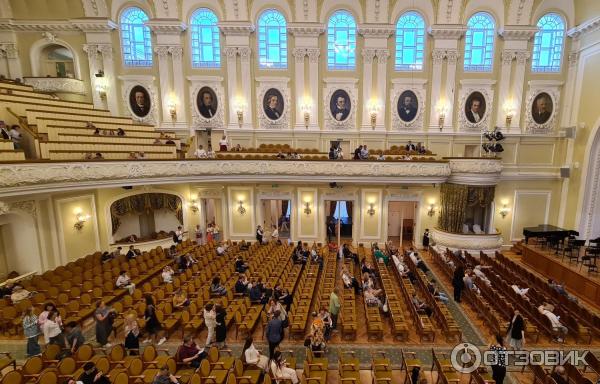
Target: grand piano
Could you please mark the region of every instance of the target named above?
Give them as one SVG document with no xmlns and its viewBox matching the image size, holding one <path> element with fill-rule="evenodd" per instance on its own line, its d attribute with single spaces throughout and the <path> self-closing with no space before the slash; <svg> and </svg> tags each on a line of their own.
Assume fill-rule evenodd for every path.
<svg viewBox="0 0 600 384">
<path fill-rule="evenodd" d="M 544 224 L 533 227 L 527 227 L 523 228 L 523 235 L 525 239 L 525 244 L 527 244 L 529 238 L 550 238 L 563 239 L 570 236 L 578 236 L 579 234 L 577 231 L 560 228 L 553 225 Z"/>
</svg>

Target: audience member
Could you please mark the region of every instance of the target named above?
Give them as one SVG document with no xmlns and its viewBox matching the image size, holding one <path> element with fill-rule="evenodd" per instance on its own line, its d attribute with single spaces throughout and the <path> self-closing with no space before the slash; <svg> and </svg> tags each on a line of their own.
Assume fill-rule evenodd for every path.
<svg viewBox="0 0 600 384">
<path fill-rule="evenodd" d="M 329 308 L 329 313 L 331 314 L 332 322 L 332 332 L 336 332 L 338 316 L 341 306 L 341 304 L 338 296 L 339 292 L 337 287 L 334 287 L 334 288 L 330 295 Z"/>
<path fill-rule="evenodd" d="M 63 356 L 70 355 L 74 355 L 79 347 L 81 347 L 85 342 L 85 338 L 79 325 L 75 321 L 71 321 L 65 325 L 65 343 L 67 350 Z"/>
<path fill-rule="evenodd" d="M 125 316 L 124 323 L 124 333 L 125 337 L 124 344 L 125 349 L 129 352 L 130 355 L 135 355 L 139 354 L 139 342 L 140 332 L 139 325 L 137 319 L 136 313 L 130 312 Z"/>
<path fill-rule="evenodd" d="M 269 365 L 270 371 L 274 377 L 276 381 L 291 380 L 292 384 L 298 384 L 299 380 L 298 376 L 295 370 L 287 366 L 287 364 L 283 358 L 280 351 L 276 350 L 270 355 L 271 359 Z"/>
<path fill-rule="evenodd" d="M 109 384 L 111 383 L 108 377 L 105 376 L 103 372 L 99 371 L 96 367 L 93 362 L 89 361 L 91 362 L 86 362 L 83 366 L 83 373 L 78 377 L 78 381 L 76 382 L 73 380 L 69 381 L 69 384 L 81 383 L 84 384 Z"/>
<path fill-rule="evenodd" d="M 211 295 L 216 296 L 225 296 L 227 293 L 227 289 L 221 284 L 221 280 L 219 276 L 215 276 L 212 280 L 210 287 L 210 289 Z"/>
<path fill-rule="evenodd" d="M 267 369 L 269 358 L 258 351 L 254 345 L 252 336 L 248 336 L 243 347 L 241 358 L 244 363 L 248 365 L 252 365 L 257 367 L 263 371 L 266 371 Z"/>
<path fill-rule="evenodd" d="M 125 131 L 121 128 L 117 128 L 117 133 L 116 131 L 117 136 L 126 136 L 126 135 Z"/>
<path fill-rule="evenodd" d="M 190 303 L 190 301 L 187 296 L 187 292 L 180 288 L 174 293 L 172 300 L 173 306 L 174 309 L 181 310 L 188 306 Z"/>
<path fill-rule="evenodd" d="M 48 315 L 42 326 L 41 326 L 44 337 L 45 344 L 56 344 L 62 347 L 64 346 L 64 338 L 61 328 L 59 324 L 56 320 L 57 316 L 57 312 L 52 311 Z"/>
<path fill-rule="evenodd" d="M 520 310 L 515 309 L 512 317 L 508 327 L 507 335 L 509 339 L 509 344 L 512 349 L 517 350 L 523 350 L 525 343 L 525 337 L 524 339 L 525 331 L 525 325 L 524 320 L 519 311 Z"/>
<path fill-rule="evenodd" d="M 465 272 L 462 266 L 457 266 L 455 270 L 454 271 L 452 282 L 453 287 L 454 291 L 454 300 L 458 303 L 462 302 L 461 301 L 461 294 L 465 284 L 464 279 Z"/>
<path fill-rule="evenodd" d="M 162 278 L 164 283 L 169 284 L 173 282 L 173 276 L 175 273 L 171 266 L 168 265 L 163 268 L 163 271 L 161 275 Z"/>
<path fill-rule="evenodd" d="M 41 354 L 41 348 L 38 341 L 41 332 L 38 323 L 38 316 L 34 312 L 34 307 L 30 305 L 23 314 L 22 320 L 24 335 L 27 339 L 27 347 L 26 351 L 27 357 L 31 357 L 36 356 Z"/>
<path fill-rule="evenodd" d="M 199 145 L 198 149 L 195 151 L 194 156 L 199 159 L 206 159 L 208 156 L 206 151 L 203 147 L 203 145 Z"/>
<path fill-rule="evenodd" d="M 164 334 L 161 323 L 159 321 L 156 315 L 156 310 L 155 306 L 154 301 L 151 295 L 145 295 L 146 308 L 144 314 L 144 318 L 146 322 L 145 329 L 148 337 L 143 343 L 155 342 L 156 338 L 160 336 L 160 338 L 157 345 L 161 345 L 166 341 L 166 337 L 162 334 Z"/>
<path fill-rule="evenodd" d="M 410 151 L 408 152 L 414 151 L 416 150 L 416 146 L 413 144 L 411 140 L 410 139 L 405 147 L 406 151 Z"/>
<path fill-rule="evenodd" d="M 104 301 L 101 300 L 96 303 L 96 309 L 94 315 L 94 319 L 96 324 L 95 328 L 96 334 L 96 340 L 100 345 L 101 347 L 108 348 L 112 346 L 108 341 L 109 336 L 113 329 L 112 325 L 114 320 L 113 316 L 115 313 L 114 309 L 108 307 Z"/>
<path fill-rule="evenodd" d="M 127 259 L 129 260 L 133 259 L 137 257 L 137 255 L 136 253 L 133 245 L 130 245 L 128 251 L 126 255 Z"/>
<path fill-rule="evenodd" d="M 169 368 L 166 364 L 165 366 L 161 367 L 159 371 L 155 377 L 152 383 L 153 384 L 178 384 L 179 382 L 177 378 L 173 375 L 170 373 Z"/>
<path fill-rule="evenodd" d="M 12 293 L 10 297 L 12 304 L 16 304 L 30 297 L 31 296 L 31 292 L 30 292 L 21 286 L 16 284 L 13 288 Z"/>
<path fill-rule="evenodd" d="M 227 251 L 227 245 L 221 242 L 219 242 L 219 244 L 216 249 L 217 256 L 224 256 Z"/>
<path fill-rule="evenodd" d="M 130 295 L 133 295 L 133 293 L 135 289 L 135 285 L 131 280 L 126 271 L 122 270 L 119 275 L 116 281 L 116 287 L 122 289 L 127 289 Z"/>
<path fill-rule="evenodd" d="M 504 343 L 502 335 L 496 335 L 496 343 L 490 346 L 490 351 L 494 352 L 496 356 L 495 363 L 491 366 L 492 370 L 492 377 L 496 384 L 503 384 L 504 379 L 506 375 L 506 363 L 507 365 L 506 356 L 506 348 L 504 347 Z"/>
<path fill-rule="evenodd" d="M 568 384 L 572 381 L 570 381 L 565 369 L 564 366 L 556 366 L 550 376 L 554 381 L 557 384 Z"/>
<path fill-rule="evenodd" d="M 207 352 L 199 348 L 190 335 L 186 335 L 183 339 L 183 343 L 178 349 L 176 357 L 179 362 L 189 365 L 195 368 L 199 367 L 202 360 L 208 356 Z"/>
<path fill-rule="evenodd" d="M 219 142 L 219 147 L 220 147 L 219 151 L 224 152 L 228 151 L 229 144 L 228 139 L 226 135 L 223 135 L 220 141 Z"/>
<path fill-rule="evenodd" d="M 428 284 L 428 290 L 432 295 L 435 298 L 441 301 L 445 304 L 447 304 L 449 300 L 449 299 L 446 294 L 438 290 L 435 284 L 435 280 L 431 280 Z"/>
<path fill-rule="evenodd" d="M 265 333 L 265 337 L 269 344 L 269 356 L 274 357 L 275 350 L 282 340 L 284 331 L 283 322 L 280 318 L 281 314 L 277 309 L 273 314 L 267 325 Z"/>
<path fill-rule="evenodd" d="M 9 132 L 10 138 L 13 143 L 14 147 L 14 149 L 21 149 L 21 145 L 22 135 L 19 130 L 19 126 L 17 125 L 12 125 L 10 130 Z"/>
<path fill-rule="evenodd" d="M 220 349 L 227 347 L 225 343 L 227 330 L 226 319 L 227 313 L 225 308 L 219 303 L 215 304 L 216 319 L 215 336 L 217 347 Z"/>
<path fill-rule="evenodd" d="M 207 329 L 207 334 L 206 347 L 210 347 L 216 340 L 215 335 L 215 330 L 217 325 L 216 320 L 216 311 L 213 303 L 209 303 L 205 305 L 203 313 L 204 322 Z"/>
<path fill-rule="evenodd" d="M 62 320 L 61 316 L 60 316 L 57 308 L 53 303 L 49 302 L 44 305 L 44 311 L 41 312 L 38 318 L 38 324 L 43 331 L 43 327 L 46 321 L 52 312 L 56 314 L 54 321 L 61 327 L 62 327 Z"/>
<path fill-rule="evenodd" d="M 412 296 L 411 301 L 414 306 L 418 312 L 420 312 L 424 313 L 428 316 L 431 316 L 432 312 L 432 310 L 427 303 L 423 301 L 418 297 L 416 292 L 414 292 Z"/>
<path fill-rule="evenodd" d="M 543 305 L 538 307 L 538 310 L 541 314 L 546 316 L 550 322 L 554 332 L 557 334 L 555 341 L 562 343 L 568 331 L 567 327 L 564 326 L 560 321 L 560 316 L 555 315 L 552 311 Z"/>
</svg>

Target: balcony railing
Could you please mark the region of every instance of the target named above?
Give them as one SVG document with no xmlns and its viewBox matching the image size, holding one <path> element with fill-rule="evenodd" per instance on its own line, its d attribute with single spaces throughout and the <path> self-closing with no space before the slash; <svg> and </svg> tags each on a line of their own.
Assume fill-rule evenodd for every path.
<svg viewBox="0 0 600 384">
<path fill-rule="evenodd" d="M 24 77 L 24 83 L 32 86 L 34 90 L 39 92 L 58 93 L 85 94 L 85 83 L 81 80 L 71 78 L 43 77 Z"/>
</svg>

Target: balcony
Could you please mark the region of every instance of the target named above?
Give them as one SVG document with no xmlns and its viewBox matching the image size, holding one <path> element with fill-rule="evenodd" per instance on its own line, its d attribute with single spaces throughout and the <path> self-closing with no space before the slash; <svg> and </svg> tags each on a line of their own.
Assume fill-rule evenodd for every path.
<svg viewBox="0 0 600 384">
<path fill-rule="evenodd" d="M 65 94 L 76 94 L 81 95 L 85 94 L 85 85 L 83 81 L 77 79 L 64 77 L 60 78 L 56 77 L 24 77 L 23 79 L 24 83 L 33 87 L 35 91 L 48 93 Z"/>
<path fill-rule="evenodd" d="M 483 251 L 484 253 L 493 255 L 496 251 L 500 251 L 503 244 L 502 233 L 485 233 L 481 234 L 469 233 L 451 233 L 443 231 L 438 228 L 432 230 L 431 236 L 437 250 L 441 252 L 445 251 L 447 248 L 453 251 L 458 250 L 463 250 L 467 251 L 476 257 L 479 257 L 479 251 Z"/>
</svg>

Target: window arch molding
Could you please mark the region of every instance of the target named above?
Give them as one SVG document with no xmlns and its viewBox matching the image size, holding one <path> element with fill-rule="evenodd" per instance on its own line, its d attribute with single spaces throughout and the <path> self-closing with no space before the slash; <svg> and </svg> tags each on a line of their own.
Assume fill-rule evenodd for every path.
<svg viewBox="0 0 600 384">
<path fill-rule="evenodd" d="M 221 42 L 222 41 L 218 24 L 220 20 L 218 15 L 212 8 L 201 6 L 192 10 L 187 20 L 188 23 L 190 55 L 191 63 L 193 68 L 218 68 L 222 67 Z M 200 41 L 203 33 L 196 29 L 211 29 L 211 39 L 210 43 Z M 194 23 L 194 18 L 199 18 L 203 17 L 205 21 L 214 23 L 214 25 L 207 24 L 202 22 Z M 209 48 L 207 53 L 202 48 Z"/>
<path fill-rule="evenodd" d="M 258 19 L 262 13 L 269 9 L 273 9 L 281 13 L 286 20 L 287 24 L 292 23 L 293 19 L 293 11 L 291 10 L 287 1 L 274 2 L 273 0 L 255 0 L 252 4 L 249 15 L 250 20 L 255 20 L 255 26 L 257 26 Z"/>
<path fill-rule="evenodd" d="M 354 18 L 356 23 L 359 24 L 364 23 L 364 17 L 362 7 L 358 0 L 345 0 L 342 2 L 338 0 L 324 0 L 321 8 L 319 17 L 320 23 L 327 24 L 332 14 L 339 10 L 344 10 L 350 13 Z"/>
<path fill-rule="evenodd" d="M 130 55 L 130 53 L 126 53 L 125 49 L 126 45 L 124 39 L 133 37 L 131 33 L 124 32 L 123 24 L 124 18 L 128 13 L 131 14 L 137 10 L 142 12 L 146 20 L 144 22 L 148 21 L 152 19 L 152 14 L 144 7 L 136 3 L 128 4 L 126 6 L 122 7 L 119 13 L 118 18 L 119 41 L 120 45 L 122 63 L 126 67 L 144 67 L 148 68 L 154 66 L 153 49 L 152 34 L 149 28 L 145 26 L 143 34 L 144 57 L 142 60 L 138 57 L 134 59 L 132 58 L 127 58 L 126 55 Z M 130 43 L 128 51 L 132 48 Z M 134 63 L 135 61 L 139 61 L 139 63 Z"/>
<path fill-rule="evenodd" d="M 497 18 L 493 13 L 486 10 L 480 10 L 470 14 L 465 24 L 467 29 L 465 35 L 463 70 L 466 72 L 492 72 L 494 61 L 494 51 L 496 47 L 496 35 L 498 28 Z"/>
</svg>

